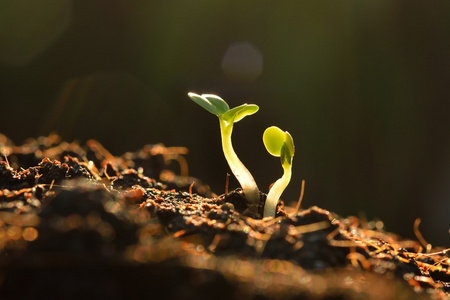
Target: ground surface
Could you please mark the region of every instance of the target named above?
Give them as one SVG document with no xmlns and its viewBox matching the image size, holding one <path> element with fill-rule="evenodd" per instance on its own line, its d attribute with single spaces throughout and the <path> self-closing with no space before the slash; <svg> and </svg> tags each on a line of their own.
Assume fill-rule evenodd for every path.
<svg viewBox="0 0 450 300">
<path fill-rule="evenodd" d="M 382 222 L 370 222 L 353 217 L 342 218 L 326 210 L 316 207 L 298 211 L 279 206 L 276 220 L 258 220 L 249 216 L 245 198 L 239 189 L 218 197 L 197 179 L 175 174 L 170 168 L 186 173 L 185 148 L 167 148 L 161 145 L 149 145 L 136 152 L 114 157 L 97 142 L 92 140 L 83 145 L 63 142 L 55 135 L 30 140 L 18 147 L 0 134 L 1 157 L 0 168 L 0 299 L 52 297 L 68 299 L 96 298 L 107 299 L 139 298 L 194 299 L 440 299 L 450 298 L 450 252 L 440 248 L 430 249 L 416 241 L 405 240 L 398 236 L 384 231 Z"/>
</svg>

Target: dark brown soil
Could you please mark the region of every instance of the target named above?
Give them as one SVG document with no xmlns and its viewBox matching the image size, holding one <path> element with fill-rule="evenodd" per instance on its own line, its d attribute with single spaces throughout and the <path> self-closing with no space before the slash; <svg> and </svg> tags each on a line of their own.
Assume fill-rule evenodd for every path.
<svg viewBox="0 0 450 300">
<path fill-rule="evenodd" d="M 249 216 L 245 198 L 240 189 L 218 197 L 196 178 L 177 175 L 167 167 L 175 165 L 170 161 L 179 161 L 181 171 L 185 173 L 184 148 L 167 148 L 162 145 L 149 145 L 136 152 L 114 157 L 97 142 L 92 140 L 83 145 L 63 142 L 55 135 L 30 140 L 18 147 L 0 134 L 2 157 L 0 164 L 0 299 L 37 299 L 46 297 L 68 299 L 122 299 L 145 298 L 169 299 L 450 299 L 450 252 L 440 248 L 426 249 L 417 241 L 407 240 L 383 230 L 382 222 L 369 222 L 353 217 L 344 218 L 316 206 L 294 213 L 290 208 L 279 206 L 276 220 L 258 220 Z"/>
</svg>

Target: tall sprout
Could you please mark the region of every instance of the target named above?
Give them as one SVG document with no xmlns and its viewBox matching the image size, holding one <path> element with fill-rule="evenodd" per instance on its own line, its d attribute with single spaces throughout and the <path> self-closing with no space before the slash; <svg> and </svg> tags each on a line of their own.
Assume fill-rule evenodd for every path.
<svg viewBox="0 0 450 300">
<path fill-rule="evenodd" d="M 223 152 L 226 159 L 232 172 L 240 184 L 247 200 L 254 207 L 260 203 L 260 193 L 258 188 L 252 175 L 239 159 L 233 148 L 231 138 L 234 124 L 249 115 L 256 113 L 259 109 L 258 105 L 250 104 L 244 104 L 231 109 L 225 101 L 217 95 L 207 94 L 200 95 L 193 93 L 189 93 L 188 96 L 195 102 L 205 109 L 219 118 L 220 127 Z"/>
</svg>

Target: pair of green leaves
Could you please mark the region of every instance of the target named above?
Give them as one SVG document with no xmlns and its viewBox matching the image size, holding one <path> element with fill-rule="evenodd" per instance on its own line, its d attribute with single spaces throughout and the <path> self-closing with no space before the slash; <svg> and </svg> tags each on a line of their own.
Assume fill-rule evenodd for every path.
<svg viewBox="0 0 450 300">
<path fill-rule="evenodd" d="M 230 124 L 237 122 L 249 115 L 256 113 L 259 109 L 258 105 L 250 104 L 244 104 L 231 109 L 230 109 L 228 105 L 223 99 L 216 95 L 212 94 L 205 94 L 199 95 L 191 92 L 188 95 L 192 100 L 211 113 L 217 116 L 221 119 Z M 265 130 L 263 137 L 263 141 L 268 152 L 272 155 L 280 158 L 283 165 L 287 164 L 291 165 L 295 150 L 293 139 L 291 135 L 287 131 L 283 131 L 279 128 L 275 126 L 271 126 Z"/>
<path fill-rule="evenodd" d="M 210 94 L 204 94 L 200 95 L 193 93 L 189 93 L 188 95 L 192 100 L 211 113 L 217 116 L 221 119 L 230 124 L 237 122 L 249 115 L 256 113 L 259 109 L 258 105 L 250 104 L 244 104 L 236 107 L 232 109 L 230 109 L 227 103 L 223 99 L 216 95 Z"/>
<path fill-rule="evenodd" d="M 263 141 L 266 148 L 268 152 L 272 155 L 280 158 L 282 165 L 286 166 L 290 166 L 292 163 L 292 159 L 294 155 L 295 151 L 294 142 L 292 136 L 287 131 L 283 131 L 279 128 L 275 126 L 271 126 L 264 131 L 263 137 Z"/>
</svg>

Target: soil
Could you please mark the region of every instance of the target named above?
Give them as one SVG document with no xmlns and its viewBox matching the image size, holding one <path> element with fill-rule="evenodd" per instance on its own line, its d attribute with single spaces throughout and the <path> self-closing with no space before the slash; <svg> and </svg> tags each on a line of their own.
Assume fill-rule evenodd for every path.
<svg viewBox="0 0 450 300">
<path fill-rule="evenodd" d="M 450 299 L 450 250 L 430 247 L 385 231 L 382 222 L 370 222 L 354 217 L 343 217 L 318 207 L 296 211 L 279 203 L 276 219 L 260 220 L 250 215 L 243 192 L 238 189 L 217 197 L 201 180 L 186 176 L 185 148 L 147 145 L 138 151 L 113 157 L 99 142 L 91 140 L 82 145 L 64 142 L 56 135 L 29 140 L 17 147 L 6 136 L 0 135 L 1 156 L 0 169 L 0 299 L 34 299 L 48 297 L 66 299 L 124 299 L 143 298 L 176 299 Z M 266 195 L 261 194 L 262 203 L 258 209 L 261 214 Z M 176 175 L 175 169 L 181 169 L 183 175 Z"/>
</svg>

